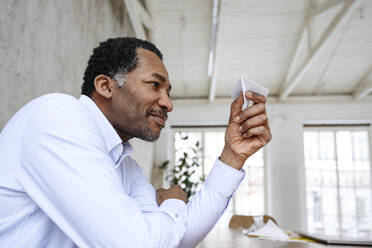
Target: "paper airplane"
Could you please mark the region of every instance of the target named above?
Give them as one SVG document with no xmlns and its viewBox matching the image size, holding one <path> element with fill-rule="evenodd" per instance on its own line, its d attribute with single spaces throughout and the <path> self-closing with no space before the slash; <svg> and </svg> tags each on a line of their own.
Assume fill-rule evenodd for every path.
<svg viewBox="0 0 372 248">
<path fill-rule="evenodd" d="M 230 95 L 234 100 L 239 96 L 241 92 L 251 91 L 266 97 L 268 96 L 269 90 L 266 88 L 257 83 L 256 83 L 249 79 L 245 77 L 241 76 L 239 80 L 233 89 Z M 244 109 L 253 105 L 253 101 L 247 99 L 245 95 L 246 94 L 243 94 L 244 98 L 244 103 L 242 109 Z"/>
</svg>

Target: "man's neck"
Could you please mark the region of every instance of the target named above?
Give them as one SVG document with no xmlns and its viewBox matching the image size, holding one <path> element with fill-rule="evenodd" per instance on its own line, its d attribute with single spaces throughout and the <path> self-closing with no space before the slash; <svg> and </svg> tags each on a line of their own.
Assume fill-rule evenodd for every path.
<svg viewBox="0 0 372 248">
<path fill-rule="evenodd" d="M 107 103 L 108 102 L 95 92 L 93 92 L 91 97 L 92 99 L 111 124 L 112 124 L 115 130 L 121 139 L 123 144 L 129 141 L 129 140 L 134 137 L 129 135 L 128 134 L 121 130 L 110 121 L 110 117 L 106 111 L 105 112 L 106 108 L 105 106 Z"/>
<path fill-rule="evenodd" d="M 132 137 L 122 133 L 116 129 L 115 129 L 121 139 L 123 144 L 127 142 L 132 138 L 134 137 Z"/>
</svg>

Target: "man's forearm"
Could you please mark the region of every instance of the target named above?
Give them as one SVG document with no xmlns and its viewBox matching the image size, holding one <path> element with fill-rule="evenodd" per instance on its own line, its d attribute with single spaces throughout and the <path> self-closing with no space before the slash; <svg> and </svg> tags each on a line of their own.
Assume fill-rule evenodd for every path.
<svg viewBox="0 0 372 248">
<path fill-rule="evenodd" d="M 195 194 L 187 205 L 188 209 L 188 214 L 186 226 L 186 231 L 184 236 L 182 239 L 179 247 L 185 248 L 194 247 L 206 236 L 220 218 L 227 206 L 229 200 L 244 177 L 245 173 L 242 171 L 237 170 L 223 163 L 217 159 L 210 174 L 208 176 L 200 191 Z"/>
</svg>

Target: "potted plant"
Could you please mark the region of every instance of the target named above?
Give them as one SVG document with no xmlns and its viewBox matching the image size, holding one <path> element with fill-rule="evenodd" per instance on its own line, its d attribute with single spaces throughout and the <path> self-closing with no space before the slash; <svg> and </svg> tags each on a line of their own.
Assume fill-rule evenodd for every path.
<svg viewBox="0 0 372 248">
<path fill-rule="evenodd" d="M 197 171 L 200 167 L 202 162 L 201 155 L 202 148 L 200 146 L 200 142 L 196 140 L 195 144 L 182 147 L 175 152 L 182 152 L 182 157 L 181 155 L 175 163 L 174 168 L 169 168 L 169 160 L 163 162 L 159 168 L 166 171 L 166 180 L 172 185 L 180 185 L 183 190 L 187 193 L 189 197 L 195 194 L 204 178 L 197 175 Z M 182 132 L 179 132 L 181 139 L 185 141 L 189 138 L 187 135 L 183 135 Z"/>
</svg>

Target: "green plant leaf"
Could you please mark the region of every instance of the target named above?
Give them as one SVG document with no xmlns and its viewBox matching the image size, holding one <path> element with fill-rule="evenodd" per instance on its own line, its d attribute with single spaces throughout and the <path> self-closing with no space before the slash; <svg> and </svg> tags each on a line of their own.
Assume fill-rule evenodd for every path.
<svg viewBox="0 0 372 248">
<path fill-rule="evenodd" d="M 157 168 L 162 169 L 166 169 L 170 161 L 168 160 L 165 161 Z"/>
</svg>

